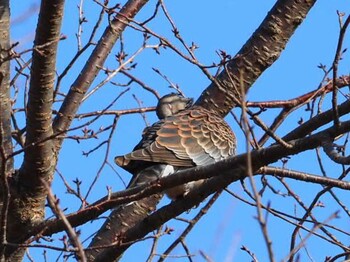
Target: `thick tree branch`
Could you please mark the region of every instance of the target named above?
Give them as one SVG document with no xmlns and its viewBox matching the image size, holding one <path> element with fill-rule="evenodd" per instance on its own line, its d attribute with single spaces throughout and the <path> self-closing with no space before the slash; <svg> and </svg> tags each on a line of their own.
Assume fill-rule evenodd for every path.
<svg viewBox="0 0 350 262">
<path fill-rule="evenodd" d="M 183 198 L 173 202 L 170 204 L 161 208 L 143 220 L 137 225 L 131 228 L 118 238 L 116 245 L 103 251 L 100 255 L 101 259 L 108 259 L 100 261 L 113 261 L 121 255 L 135 240 L 139 239 L 156 229 L 162 224 L 199 204 L 207 197 L 213 193 L 226 187 L 232 182 L 243 179 L 247 177 L 246 169 L 247 161 L 247 155 L 243 154 L 238 156 L 224 160 L 208 166 L 192 168 L 178 173 L 177 178 L 183 182 L 187 182 L 186 175 L 190 176 L 191 171 L 196 173 L 197 178 L 209 177 L 214 176 L 196 190 L 190 193 Z M 341 123 L 339 129 L 332 127 L 311 136 L 288 142 L 294 146 L 291 148 L 286 148 L 280 145 L 274 145 L 267 148 L 250 152 L 252 164 L 252 169 L 255 173 L 259 168 L 277 161 L 283 157 L 296 154 L 308 150 L 313 149 L 321 145 L 325 138 L 333 138 L 341 134 L 350 130 L 350 121 Z M 306 175 L 305 177 L 300 176 L 300 179 L 310 182 L 318 182 L 317 178 L 308 180 Z M 288 177 L 288 171 L 284 174 Z"/>
<path fill-rule="evenodd" d="M 41 190 L 45 188 L 42 184 L 41 179 L 50 181 L 49 177 L 52 173 L 54 165 L 53 145 L 52 140 L 45 139 L 53 135 L 52 126 L 52 113 L 53 91 L 55 76 L 57 48 L 58 44 L 63 13 L 64 0 L 47 0 L 42 1 L 34 43 L 34 47 L 43 46 L 43 47 L 33 49 L 33 58 L 32 65 L 27 110 L 26 140 L 25 145 L 27 148 L 24 153 L 24 161 L 20 171 L 20 183 L 32 191 L 36 191 L 36 187 L 40 186 Z M 38 144 L 37 141 L 46 141 Z M 49 42 L 49 45 L 44 45 Z"/>
<path fill-rule="evenodd" d="M 214 189 L 209 192 L 214 192 L 218 189 L 226 187 L 228 184 L 246 177 L 245 169 L 247 157 L 245 153 L 210 165 L 200 167 L 196 167 L 177 172 L 176 175 L 165 177 L 145 185 L 129 189 L 125 191 L 115 193 L 98 201 L 85 209 L 66 217 L 73 227 L 83 224 L 98 216 L 114 206 L 126 203 L 144 198 L 153 194 L 159 193 L 166 189 L 185 183 L 196 180 L 210 178 L 210 184 Z M 350 121 L 342 123 L 339 130 L 333 127 L 327 129 L 305 138 L 289 141 L 294 147 L 287 149 L 281 145 L 273 145 L 269 147 L 251 152 L 253 171 L 257 174 L 258 169 L 275 162 L 284 157 L 291 155 L 297 154 L 304 151 L 316 148 L 321 145 L 326 138 L 331 139 L 343 133 L 350 131 Z M 304 176 L 298 176 L 286 172 L 279 175 L 307 182 L 318 183 L 324 185 L 330 185 L 345 189 L 350 189 L 350 185 L 328 179 L 310 175 Z M 50 235 L 64 230 L 64 224 L 59 220 L 51 220 L 36 228 L 34 233 L 40 232 L 41 235 Z M 191 200 L 192 205 L 186 204 L 182 210 L 185 211 L 200 203 L 207 195 L 202 198 L 202 195 L 192 194 L 193 200 Z M 181 213 L 173 214 L 173 217 Z"/>
<path fill-rule="evenodd" d="M 218 77 L 208 86 L 196 103 L 208 109 L 214 110 L 218 112 L 223 116 L 227 115 L 232 108 L 237 105 L 237 100 L 241 102 L 241 90 L 247 91 L 261 74 L 278 59 L 281 53 L 298 26 L 301 24 L 316 0 L 307 0 L 303 1 L 293 0 L 279 0 L 270 11 L 262 23 L 232 60 L 226 65 L 226 69 L 220 73 Z M 240 87 L 243 82 L 244 86 Z"/>
<path fill-rule="evenodd" d="M 138 224 L 141 219 L 146 218 L 149 213 L 153 211 L 160 200 L 164 194 L 159 193 L 133 202 L 127 205 L 122 205 L 117 208 L 109 215 L 104 224 L 98 232 L 92 241 L 89 245 L 90 250 L 86 250 L 88 261 L 110 261 L 104 257 L 105 248 L 110 246 L 116 243 L 120 242 L 123 237 L 125 231 L 133 227 Z"/>
<path fill-rule="evenodd" d="M 10 17 L 9 0 L 0 0 L 0 130 L 1 142 L 0 146 L 4 152 L 6 156 L 11 155 L 12 151 L 11 130 L 11 121 L 10 123 L 12 106 L 10 96 L 10 60 L 4 60 L 5 57 L 9 57 L 10 49 L 10 30 L 9 26 L 10 22 Z M 8 159 L 5 161 L 0 155 L 0 165 L 6 161 L 6 167 L 4 168 L 0 167 L 0 170 L 5 170 L 5 172 L 12 172 L 13 168 L 13 159 Z M 0 174 L 2 177 L 6 174 Z"/>
<path fill-rule="evenodd" d="M 43 0 L 41 4 L 39 16 L 34 43 L 30 83 L 27 108 L 26 131 L 26 149 L 24 153 L 24 160 L 19 173 L 18 184 L 13 186 L 11 204 L 9 215 L 9 221 L 11 221 L 8 226 L 9 236 L 9 241 L 14 242 L 25 232 L 44 218 L 44 214 L 46 195 L 47 191 L 41 181 L 51 182 L 56 162 L 53 149 L 53 140 L 47 138 L 53 135 L 52 126 L 52 109 L 56 62 L 57 48 L 59 40 L 61 24 L 63 15 L 64 0 Z M 46 141 L 41 143 L 36 143 L 39 141 Z"/>
<path fill-rule="evenodd" d="M 158 181 L 150 182 L 149 184 L 132 188 L 119 192 L 114 193 L 110 196 L 101 199 L 92 204 L 84 210 L 68 215 L 68 219 L 73 226 L 77 226 L 85 223 L 88 221 L 97 217 L 109 209 L 122 204 L 129 203 L 132 201 L 138 200 L 151 195 L 180 184 L 202 178 L 209 178 L 206 176 L 202 177 L 192 170 L 180 172 L 175 176 L 171 176 L 163 178 Z M 332 109 L 318 115 L 306 122 L 284 137 L 285 141 L 289 141 L 295 139 L 303 138 L 311 132 L 332 121 Z M 61 222 L 56 220 L 52 220 L 43 223 L 34 230 L 34 235 L 40 232 L 44 235 L 50 235 L 61 231 L 64 229 Z M 339 106 L 338 111 L 340 115 L 344 115 L 350 112 L 350 102 L 348 100 Z M 327 184 L 326 182 L 317 178 L 313 179 L 309 176 L 305 178 L 307 180 L 296 177 L 290 177 L 292 178 L 307 181 L 313 180 L 321 184 Z M 346 189 L 346 185 L 345 188 L 333 183 L 333 186 Z M 208 173 L 211 178 L 214 174 Z"/>
<path fill-rule="evenodd" d="M 4 58 L 10 57 L 10 13 L 9 0 L 0 0 L 0 185 L 0 207 L 1 211 L 0 230 L 0 259 L 4 261 L 5 247 L 4 245 L 7 241 L 7 227 L 8 221 L 7 216 L 9 209 L 9 203 L 10 193 L 8 181 L 8 177 L 13 174 L 13 159 L 8 157 L 12 154 L 13 148 L 11 137 L 11 122 L 10 122 L 12 106 L 10 94 L 10 60 Z"/>
</svg>

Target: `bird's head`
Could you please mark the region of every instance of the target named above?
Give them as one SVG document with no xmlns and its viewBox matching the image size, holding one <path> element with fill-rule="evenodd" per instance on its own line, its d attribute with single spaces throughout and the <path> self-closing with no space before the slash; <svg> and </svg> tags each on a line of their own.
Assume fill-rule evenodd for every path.
<svg viewBox="0 0 350 262">
<path fill-rule="evenodd" d="M 171 116 L 183 110 L 190 108 L 193 104 L 193 99 L 191 98 L 186 98 L 179 94 L 174 93 L 170 93 L 160 98 L 156 108 L 156 113 L 159 119 L 163 119 L 169 116 Z"/>
</svg>

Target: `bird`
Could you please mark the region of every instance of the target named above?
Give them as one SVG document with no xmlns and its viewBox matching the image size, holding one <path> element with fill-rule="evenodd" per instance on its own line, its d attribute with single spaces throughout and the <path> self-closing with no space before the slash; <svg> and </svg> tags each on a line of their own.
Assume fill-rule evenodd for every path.
<svg viewBox="0 0 350 262">
<path fill-rule="evenodd" d="M 160 120 L 173 115 L 183 110 L 190 108 L 193 104 L 193 98 L 187 98 L 179 94 L 175 93 L 170 93 L 160 98 L 156 108 L 156 114 L 157 116 Z"/>
<path fill-rule="evenodd" d="M 223 118 L 214 111 L 206 109 L 201 106 L 193 104 L 193 99 L 185 98 L 179 94 L 173 93 L 161 97 L 156 108 L 156 113 L 160 120 L 149 127 L 144 128 L 141 140 L 130 153 L 115 158 L 116 164 L 134 175 L 134 179 L 133 183 L 138 185 L 154 179 L 170 175 L 181 169 L 207 165 L 225 159 L 230 156 L 235 155 L 236 147 L 236 138 L 232 130 Z M 205 180 L 198 180 L 174 187 L 165 191 L 166 195 L 173 201 L 184 196 L 189 193 L 192 189 L 202 183 Z"/>
</svg>

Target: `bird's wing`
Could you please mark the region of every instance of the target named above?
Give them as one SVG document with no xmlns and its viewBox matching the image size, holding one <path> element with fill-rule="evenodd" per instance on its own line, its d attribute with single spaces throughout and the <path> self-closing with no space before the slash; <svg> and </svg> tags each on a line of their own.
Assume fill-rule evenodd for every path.
<svg viewBox="0 0 350 262">
<path fill-rule="evenodd" d="M 200 107 L 194 107 L 189 110 L 183 111 L 176 115 L 167 118 L 154 124 L 153 126 L 146 128 L 142 139 L 133 152 L 116 158 L 116 163 L 122 167 L 127 167 L 131 162 L 140 161 L 163 163 L 179 167 L 188 167 L 200 165 L 204 165 L 215 162 L 235 154 L 236 140 L 234 135 L 230 128 L 224 120 L 212 112 Z"/>
</svg>

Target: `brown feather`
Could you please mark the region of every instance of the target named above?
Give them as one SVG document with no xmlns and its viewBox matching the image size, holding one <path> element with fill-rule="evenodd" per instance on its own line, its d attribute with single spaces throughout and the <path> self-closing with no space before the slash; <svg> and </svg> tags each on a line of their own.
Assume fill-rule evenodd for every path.
<svg viewBox="0 0 350 262">
<path fill-rule="evenodd" d="M 127 170 L 131 169 L 131 163 L 137 161 L 161 163 L 169 164 L 176 167 L 189 167 L 199 165 L 204 165 L 218 161 L 235 154 L 236 140 L 234 135 L 230 128 L 224 120 L 213 112 L 198 106 L 194 106 L 175 115 L 166 118 L 145 129 L 143 135 L 142 139 L 132 152 L 123 156 L 116 157 L 116 163 Z"/>
</svg>

